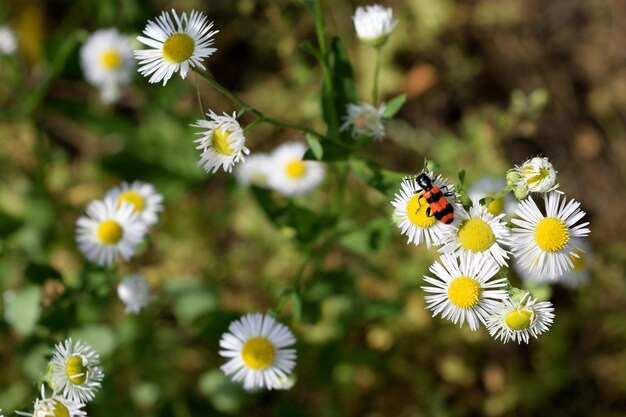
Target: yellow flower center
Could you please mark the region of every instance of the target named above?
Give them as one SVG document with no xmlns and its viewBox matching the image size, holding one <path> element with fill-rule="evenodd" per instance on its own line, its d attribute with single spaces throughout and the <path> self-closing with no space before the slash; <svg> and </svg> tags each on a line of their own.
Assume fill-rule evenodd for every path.
<svg viewBox="0 0 626 417">
<path fill-rule="evenodd" d="M 122 60 L 120 54 L 116 50 L 112 49 L 107 49 L 100 55 L 100 59 L 101 65 L 105 68 L 109 70 L 115 70 L 119 68 L 122 64 Z"/>
<path fill-rule="evenodd" d="M 524 170 L 524 175 L 528 184 L 532 186 L 542 181 L 549 176 L 549 171 L 544 168 L 539 168 L 539 173 L 535 173 L 534 169 L 531 167 L 526 167 Z"/>
<path fill-rule="evenodd" d="M 70 417 L 70 414 L 68 408 L 59 401 L 55 399 L 54 404 L 54 410 L 52 416 L 55 417 Z M 41 410 L 45 412 L 43 412 L 40 414 L 36 412 L 34 416 L 42 415 L 46 415 L 47 416 L 51 414 L 47 413 L 43 410 Z M 49 411 L 51 410 L 46 410 Z"/>
<path fill-rule="evenodd" d="M 123 192 L 117 197 L 117 202 L 118 208 L 123 203 L 128 203 L 134 205 L 134 212 L 140 212 L 144 210 L 145 204 L 144 199 L 137 191 L 128 190 Z"/>
<path fill-rule="evenodd" d="M 417 226 L 421 228 L 428 228 L 432 226 L 436 223 L 436 219 L 431 213 L 430 217 L 425 214 L 429 206 L 425 199 L 424 200 L 423 195 L 418 193 L 413 196 L 407 203 L 407 214 L 410 221 Z"/>
<path fill-rule="evenodd" d="M 168 38 L 163 45 L 163 55 L 166 60 L 173 63 L 180 63 L 191 57 L 194 51 L 195 43 L 193 39 L 189 35 L 185 34 L 177 33 Z"/>
<path fill-rule="evenodd" d="M 285 167 L 285 169 L 287 176 L 294 179 L 298 179 L 305 175 L 306 171 L 306 166 L 305 162 L 300 160 L 295 160 L 297 161 L 292 161 L 288 163 Z"/>
<path fill-rule="evenodd" d="M 97 235 L 99 239 L 102 244 L 109 245 L 114 244 L 120 241 L 123 235 L 123 230 L 119 223 L 113 220 L 106 220 L 101 222 L 97 230 Z"/>
<path fill-rule="evenodd" d="M 212 145 L 216 152 L 223 155 L 227 156 L 231 155 L 234 151 L 230 145 L 228 139 L 231 134 L 231 132 L 225 129 L 218 128 L 214 129 L 212 137 Z"/>
<path fill-rule="evenodd" d="M 584 269 L 586 267 L 587 261 L 586 257 L 584 252 L 580 250 L 576 250 L 575 253 L 578 257 L 574 256 L 570 256 L 570 259 L 573 265 L 573 270 L 576 271 L 580 271 Z"/>
<path fill-rule="evenodd" d="M 76 385 L 84 384 L 87 378 L 87 368 L 84 366 L 82 358 L 79 356 L 73 356 L 66 362 L 66 373 L 68 377 L 69 381 Z"/>
<path fill-rule="evenodd" d="M 255 337 L 248 340 L 244 345 L 242 351 L 242 358 L 245 364 L 250 368 L 256 370 L 261 370 L 266 368 L 273 364 L 275 355 L 275 350 L 272 344 L 267 339 L 259 337 Z"/>
<path fill-rule="evenodd" d="M 476 253 L 486 251 L 497 241 L 490 225 L 480 218 L 473 218 L 464 222 L 459 229 L 458 234 L 459 241 L 462 247 Z"/>
<path fill-rule="evenodd" d="M 504 200 L 505 199 L 501 198 L 500 199 L 494 200 L 490 202 L 487 208 L 488 212 L 494 215 L 495 216 L 503 213 L 504 211 Z"/>
<path fill-rule="evenodd" d="M 472 278 L 463 276 L 455 279 L 451 282 L 448 288 L 448 298 L 452 304 L 458 307 L 467 309 L 472 307 L 478 303 L 480 298 L 481 290 L 479 282 Z"/>
<path fill-rule="evenodd" d="M 523 330 L 528 328 L 532 323 L 534 319 L 534 314 L 532 311 L 524 310 L 516 310 L 510 312 L 505 316 L 504 321 L 507 327 L 512 330 L 517 331 Z"/>
<path fill-rule="evenodd" d="M 544 251 L 555 252 L 563 249 L 569 240 L 569 231 L 566 225 L 560 220 L 556 218 L 549 217 L 541 220 L 538 223 L 535 230 L 535 239 L 538 246 Z"/>
</svg>

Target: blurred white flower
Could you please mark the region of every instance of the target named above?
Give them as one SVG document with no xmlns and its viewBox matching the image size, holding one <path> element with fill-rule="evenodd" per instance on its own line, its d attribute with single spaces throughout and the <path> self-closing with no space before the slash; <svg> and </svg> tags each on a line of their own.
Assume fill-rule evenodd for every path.
<svg viewBox="0 0 626 417">
<path fill-rule="evenodd" d="M 137 314 L 150 303 L 150 291 L 148 283 L 143 275 L 130 275 L 121 280 L 117 287 L 117 292 L 120 299 L 126 306 L 125 312 Z"/>
<path fill-rule="evenodd" d="M 288 197 L 310 193 L 314 189 L 322 182 L 325 176 L 325 168 L 322 162 L 304 160 L 302 159 L 307 149 L 306 144 L 291 142 L 279 146 L 271 153 L 271 164 L 273 168 L 269 173 L 268 183 L 268 187 Z"/>
<path fill-rule="evenodd" d="M 0 55 L 12 55 L 16 52 L 17 48 L 17 43 L 15 35 L 13 31 L 9 27 L 5 25 L 0 25 Z"/>
<path fill-rule="evenodd" d="M 113 198 L 106 198 L 102 201 L 94 201 L 87 206 L 86 215 L 79 218 L 77 222 L 77 240 L 80 251 L 90 260 L 101 266 L 118 263 L 118 254 L 126 261 L 134 255 L 136 248 L 142 240 L 146 232 L 146 226 L 139 218 L 138 213 L 134 213 L 134 205 L 127 203 L 119 204 Z"/>
<path fill-rule="evenodd" d="M 201 157 L 198 165 L 203 167 L 205 171 L 215 173 L 221 166 L 225 172 L 231 172 L 234 165 L 240 162 L 244 162 L 244 156 L 250 152 L 245 145 L 245 138 L 243 130 L 236 119 L 236 112 L 231 116 L 224 113 L 221 117 L 210 110 L 207 114 L 209 120 L 199 120 L 192 126 L 205 130 L 197 134 L 202 137 L 194 141 L 198 143 L 197 149 L 201 150 Z"/>
<path fill-rule="evenodd" d="M 132 50 L 131 41 L 128 35 L 122 34 L 113 28 L 99 30 L 91 34 L 80 50 L 80 62 L 86 81 L 99 88 L 104 102 L 110 103 L 118 100 L 123 90 L 131 81 L 135 65 Z"/>
<path fill-rule="evenodd" d="M 377 140 L 382 140 L 385 135 L 385 128 L 383 115 L 385 111 L 385 105 L 383 104 L 378 108 L 368 103 L 363 102 L 356 104 L 351 103 L 347 105 L 347 114 L 341 127 L 340 131 L 350 130 L 354 139 L 364 136 Z"/>
<path fill-rule="evenodd" d="M 393 12 L 391 8 L 386 8 L 378 4 L 370 6 L 358 7 L 353 17 L 356 32 L 359 39 L 368 44 L 375 47 L 379 47 L 385 44 L 389 35 L 398 23 L 392 16 Z"/>
<path fill-rule="evenodd" d="M 212 29 L 213 25 L 203 13 L 192 10 L 188 18 L 185 12 L 179 17 L 174 9 L 170 14 L 165 11 L 153 21 L 149 21 L 143 32 L 145 36 L 137 36 L 138 40 L 150 48 L 145 50 L 136 50 L 135 55 L 141 66 L 138 71 L 146 77 L 150 76 L 149 83 L 156 83 L 163 81 L 164 86 L 174 73 L 180 72 L 181 78 L 185 78 L 190 68 L 196 67 L 205 68 L 201 61 L 213 54 L 218 49 L 210 47 L 213 43 L 212 37 L 219 31 Z"/>
<path fill-rule="evenodd" d="M 164 197 L 158 192 L 152 184 L 142 181 L 137 180 L 130 183 L 123 181 L 121 185 L 110 190 L 106 193 L 106 197 L 114 199 L 119 207 L 124 203 L 128 203 L 133 206 L 134 212 L 138 214 L 140 219 L 147 226 L 152 226 L 158 222 L 158 213 L 163 210 L 162 202 Z"/>
<path fill-rule="evenodd" d="M 245 162 L 237 165 L 234 171 L 234 174 L 238 182 L 243 186 L 251 185 L 266 187 L 273 165 L 271 156 L 265 153 L 256 153 L 246 158 Z"/>
</svg>

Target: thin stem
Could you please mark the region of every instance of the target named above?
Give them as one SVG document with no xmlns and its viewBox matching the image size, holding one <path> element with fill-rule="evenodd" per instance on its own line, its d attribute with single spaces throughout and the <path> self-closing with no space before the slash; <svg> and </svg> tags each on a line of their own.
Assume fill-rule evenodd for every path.
<svg viewBox="0 0 626 417">
<path fill-rule="evenodd" d="M 383 49 L 379 47 L 375 48 L 376 52 L 375 63 L 374 77 L 373 81 L 372 94 L 372 104 L 377 107 L 378 103 L 378 82 L 381 64 L 381 49 Z"/>
<path fill-rule="evenodd" d="M 501 198 L 502 198 L 512 190 L 512 187 L 506 185 L 503 189 L 492 195 L 488 197 L 481 199 L 481 204 L 487 206 L 493 201 L 495 201 Z"/>
<path fill-rule="evenodd" d="M 323 135 L 311 129 L 302 126 L 296 125 L 271 118 L 266 117 L 262 117 L 259 121 L 261 123 L 266 123 L 285 128 L 299 131 L 313 135 L 321 139 L 325 137 Z"/>
<path fill-rule="evenodd" d="M 338 169 L 336 186 L 335 190 L 334 207 L 334 212 L 337 217 L 339 217 L 343 209 L 344 196 L 345 192 L 345 188 L 347 180 L 349 165 L 345 162 L 341 162 L 337 163 L 337 169 Z"/>
</svg>

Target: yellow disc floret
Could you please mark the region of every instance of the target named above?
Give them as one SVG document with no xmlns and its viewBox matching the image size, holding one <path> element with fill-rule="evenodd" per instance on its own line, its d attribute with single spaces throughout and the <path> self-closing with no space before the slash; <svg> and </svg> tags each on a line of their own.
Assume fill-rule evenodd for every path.
<svg viewBox="0 0 626 417">
<path fill-rule="evenodd" d="M 559 251 L 565 247 L 569 240 L 569 231 L 566 225 L 560 220 L 556 218 L 549 217 L 543 219 L 538 222 L 535 231 L 535 240 L 538 246 L 544 251 L 553 252 Z"/>
<path fill-rule="evenodd" d="M 242 351 L 242 358 L 245 364 L 250 368 L 256 370 L 261 370 L 266 368 L 273 364 L 275 355 L 275 351 L 274 347 L 266 338 L 256 337 L 248 340 L 244 345 Z"/>
<path fill-rule="evenodd" d="M 122 60 L 120 54 L 116 50 L 112 49 L 106 49 L 100 56 L 100 61 L 102 66 L 108 70 L 115 70 L 119 68 L 122 64 Z"/>
<path fill-rule="evenodd" d="M 66 373 L 70 382 L 76 385 L 84 384 L 87 378 L 87 369 L 84 365 L 83 360 L 80 356 L 73 356 L 66 362 Z"/>
<path fill-rule="evenodd" d="M 54 401 L 54 406 L 53 417 L 70 417 L 70 413 L 67 407 L 57 400 Z M 48 415 L 50 414 L 46 414 L 42 413 L 41 415 Z M 33 415 L 37 415 L 39 414 L 35 414 Z"/>
<path fill-rule="evenodd" d="M 228 139 L 231 134 L 231 132 L 225 129 L 218 128 L 213 130 L 212 139 L 212 145 L 216 152 L 226 156 L 230 156 L 234 151 L 231 147 Z"/>
<path fill-rule="evenodd" d="M 481 293 L 481 287 L 479 282 L 472 278 L 463 276 L 455 279 L 451 282 L 448 288 L 448 298 L 452 304 L 460 308 L 470 308 L 474 306 L 479 302 Z"/>
<path fill-rule="evenodd" d="M 102 244 L 109 245 L 118 243 L 121 239 L 123 235 L 123 230 L 121 226 L 117 221 L 111 220 L 106 220 L 101 222 L 97 230 L 97 235 L 99 239 Z"/>
<path fill-rule="evenodd" d="M 194 51 L 195 43 L 193 39 L 187 34 L 178 33 L 169 37 L 165 42 L 163 46 L 163 55 L 166 60 L 172 63 L 180 63 L 191 57 Z"/>
<path fill-rule="evenodd" d="M 458 238 L 462 247 L 475 253 L 479 252 L 483 252 L 489 249 L 496 241 L 495 236 L 490 225 L 480 218 L 473 218 L 464 222 L 460 227 L 458 231 Z"/>
<path fill-rule="evenodd" d="M 132 190 L 123 191 L 118 197 L 117 202 L 119 207 L 123 202 L 128 203 L 133 204 L 135 212 L 142 212 L 145 206 L 144 198 L 137 192 Z"/>
<path fill-rule="evenodd" d="M 501 199 L 497 199 L 490 202 L 487 208 L 488 212 L 496 216 L 503 213 L 504 211 L 504 198 L 499 198 Z"/>
<path fill-rule="evenodd" d="M 406 207 L 407 211 L 407 215 L 410 221 L 417 226 L 421 228 L 428 228 L 434 225 L 436 221 L 435 217 L 431 214 L 430 218 L 426 213 L 429 206 L 422 194 L 415 194 L 408 202 Z"/>
<path fill-rule="evenodd" d="M 290 162 L 286 164 L 285 169 L 287 176 L 291 178 L 298 179 L 305 175 L 306 171 L 306 165 L 304 161 L 299 160 L 295 160 Z"/>
<path fill-rule="evenodd" d="M 517 331 L 526 329 L 531 326 L 534 319 L 534 314 L 532 311 L 521 309 L 523 310 L 515 310 L 510 312 L 505 316 L 504 321 L 507 327 L 512 330 Z"/>
</svg>

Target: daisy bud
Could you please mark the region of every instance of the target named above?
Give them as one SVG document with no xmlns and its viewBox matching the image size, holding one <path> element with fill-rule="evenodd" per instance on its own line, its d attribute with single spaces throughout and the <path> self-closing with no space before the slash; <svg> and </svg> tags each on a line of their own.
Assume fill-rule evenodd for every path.
<svg viewBox="0 0 626 417">
<path fill-rule="evenodd" d="M 140 275 L 131 275 L 124 278 L 117 286 L 117 292 L 120 299 L 126 306 L 125 312 L 137 314 L 150 303 L 150 292 L 148 284 L 144 276 Z"/>
<path fill-rule="evenodd" d="M 532 192 L 544 193 L 557 189 L 558 185 L 556 182 L 556 174 L 557 172 L 547 158 L 543 157 L 535 157 L 523 163 L 522 166 L 517 168 L 523 180 L 528 186 L 529 191 Z"/>
<path fill-rule="evenodd" d="M 12 30 L 8 26 L 0 26 L 0 55 L 13 55 L 17 48 L 17 44 L 15 36 Z"/>
<path fill-rule="evenodd" d="M 369 45 L 376 48 L 382 47 L 386 42 L 389 35 L 399 21 L 392 19 L 392 8 L 385 8 L 380 5 L 372 5 L 374 6 L 358 7 L 353 18 L 355 29 L 360 40 Z"/>
<path fill-rule="evenodd" d="M 512 187 L 521 179 L 521 174 L 514 168 L 508 170 L 505 179 L 506 177 L 506 184 L 507 186 Z"/>
<path fill-rule="evenodd" d="M 529 196 L 529 190 L 528 186 L 525 182 L 521 182 L 517 185 L 513 186 L 513 191 L 515 196 L 518 200 L 522 200 Z"/>
</svg>

